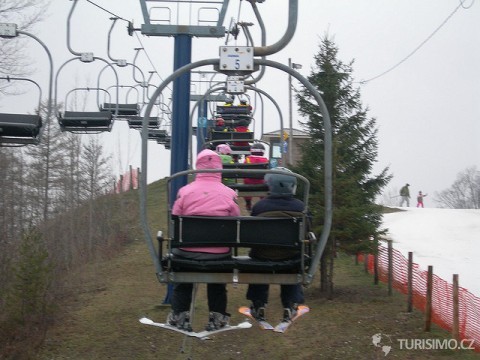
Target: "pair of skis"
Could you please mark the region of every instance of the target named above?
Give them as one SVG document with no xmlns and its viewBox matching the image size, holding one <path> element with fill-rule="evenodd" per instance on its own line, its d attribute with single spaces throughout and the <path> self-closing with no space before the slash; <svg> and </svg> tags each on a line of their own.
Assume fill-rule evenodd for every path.
<svg viewBox="0 0 480 360">
<path fill-rule="evenodd" d="M 299 305 L 295 316 L 288 321 L 282 321 L 275 326 L 273 326 L 265 320 L 258 320 L 251 314 L 251 310 L 249 307 L 243 306 L 239 308 L 239 312 L 256 322 L 262 329 L 267 330 L 272 330 L 275 332 L 283 333 L 287 331 L 291 324 L 303 315 L 309 312 L 309 307 L 304 305 Z"/>
<path fill-rule="evenodd" d="M 245 321 L 236 325 L 228 325 L 220 329 L 209 331 L 205 330 L 200 332 L 189 331 L 164 323 L 158 323 L 148 318 L 144 317 L 139 319 L 140 323 L 178 332 L 185 335 L 205 340 L 209 339 L 209 336 L 226 331 L 251 328 L 252 324 L 248 321 Z M 258 320 L 253 317 L 251 313 L 251 309 L 249 307 L 243 306 L 239 308 L 239 312 L 256 322 L 263 330 L 273 330 L 274 332 L 285 333 L 291 324 L 303 315 L 309 312 L 309 307 L 304 305 L 299 305 L 296 313 L 294 317 L 288 321 L 282 321 L 274 327 L 271 324 L 264 320 Z"/>
<path fill-rule="evenodd" d="M 144 324 L 158 327 L 178 332 L 191 337 L 195 337 L 200 339 L 205 340 L 209 339 L 209 336 L 222 332 L 232 330 L 252 328 L 252 324 L 247 321 L 242 322 L 237 325 L 228 325 L 220 329 L 208 331 L 206 330 L 199 332 L 189 331 L 177 328 L 177 327 L 164 323 L 158 323 L 148 318 L 144 317 L 144 318 L 139 319 L 140 323 Z"/>
</svg>

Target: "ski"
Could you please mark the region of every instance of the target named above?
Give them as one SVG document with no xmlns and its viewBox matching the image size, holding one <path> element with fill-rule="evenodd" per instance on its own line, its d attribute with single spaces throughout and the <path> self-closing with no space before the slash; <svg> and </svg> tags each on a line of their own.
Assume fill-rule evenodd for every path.
<svg viewBox="0 0 480 360">
<path fill-rule="evenodd" d="M 218 333 L 231 330 L 244 329 L 250 328 L 253 325 L 247 321 L 232 326 L 228 325 L 220 329 L 209 331 L 205 330 L 200 332 L 188 331 L 184 330 L 168 324 L 162 323 L 158 323 L 148 318 L 144 317 L 144 318 L 139 319 L 140 323 L 178 332 L 191 337 L 195 337 L 204 340 L 208 340 L 210 335 L 218 334 Z"/>
<path fill-rule="evenodd" d="M 169 330 L 175 331 L 192 337 L 197 337 L 197 333 L 192 331 L 183 330 L 171 325 L 164 323 L 158 323 L 148 318 L 144 317 L 140 319 L 139 318 L 140 323 L 147 325 L 155 326 Z"/>
<path fill-rule="evenodd" d="M 271 324 L 264 320 L 258 320 L 252 316 L 254 315 L 251 314 L 251 310 L 249 307 L 243 306 L 241 307 L 240 307 L 238 311 L 242 314 L 253 320 L 264 330 L 273 330 L 274 328 Z"/>
<path fill-rule="evenodd" d="M 274 331 L 277 332 L 283 333 L 287 331 L 287 330 L 293 323 L 295 321 L 299 318 L 310 311 L 309 307 L 305 305 L 299 305 L 297 311 L 296 315 L 289 321 L 282 321 L 277 325 L 275 326 Z"/>
<path fill-rule="evenodd" d="M 236 325 L 228 325 L 216 330 L 212 330 L 210 331 L 206 330 L 196 333 L 195 337 L 205 340 L 209 339 L 209 336 L 220 333 L 226 331 L 242 329 L 247 329 L 252 327 L 252 325 L 249 321 L 245 321 Z"/>
</svg>

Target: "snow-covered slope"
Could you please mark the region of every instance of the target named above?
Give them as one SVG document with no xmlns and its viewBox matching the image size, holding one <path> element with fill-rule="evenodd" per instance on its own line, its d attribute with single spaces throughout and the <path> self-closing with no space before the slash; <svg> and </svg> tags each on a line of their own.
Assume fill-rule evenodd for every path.
<svg viewBox="0 0 480 360">
<path fill-rule="evenodd" d="M 425 271 L 429 265 L 433 266 L 434 274 L 451 283 L 453 274 L 459 274 L 460 286 L 465 288 L 476 296 L 480 296 L 480 210 L 469 210 L 424 208 L 400 208 L 406 211 L 384 214 L 384 226 L 389 229 L 387 237 L 393 240 L 393 247 L 407 257 L 409 251 L 413 251 L 413 261 L 422 267 Z"/>
</svg>

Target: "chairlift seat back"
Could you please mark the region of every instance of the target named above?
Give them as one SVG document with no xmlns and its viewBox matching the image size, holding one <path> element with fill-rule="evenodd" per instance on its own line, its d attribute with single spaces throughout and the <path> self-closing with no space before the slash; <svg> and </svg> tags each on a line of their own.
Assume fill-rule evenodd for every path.
<svg viewBox="0 0 480 360">
<path fill-rule="evenodd" d="M 127 118 L 128 124 L 130 128 L 135 129 L 141 129 L 143 125 L 143 117 L 141 116 L 132 116 Z M 159 126 L 158 118 L 156 117 L 149 117 L 148 120 L 148 128 L 153 129 L 158 128 Z"/>
<path fill-rule="evenodd" d="M 111 113 L 107 111 L 93 112 L 79 112 L 65 111 L 63 115 L 59 113 L 59 123 L 62 129 L 63 130 L 75 132 L 95 132 L 110 131 L 113 122 Z"/>
<path fill-rule="evenodd" d="M 218 131 L 212 130 L 211 133 L 211 140 L 213 141 L 217 140 L 232 141 L 253 141 L 254 139 L 254 133 L 252 132 L 246 132 L 224 131 Z"/>
<path fill-rule="evenodd" d="M 39 115 L 21 114 L 14 114 L 0 113 L 0 137 L 26 137 L 33 138 L 37 137 L 40 131 L 42 124 L 42 120 Z"/>
<path fill-rule="evenodd" d="M 148 138 L 151 140 L 157 140 L 157 141 L 166 139 L 168 136 L 168 134 L 166 130 L 162 129 L 153 129 L 148 131 Z"/>
<path fill-rule="evenodd" d="M 222 115 L 222 117 L 225 115 L 250 115 L 252 109 L 248 106 L 217 106 L 216 111 L 217 109 L 217 114 Z"/>
<path fill-rule="evenodd" d="M 169 243 L 170 249 L 185 247 L 226 246 L 237 250 L 243 248 L 269 249 L 273 247 L 286 250 L 290 250 L 294 253 L 300 253 L 303 247 L 304 227 L 303 217 L 253 217 L 249 216 L 227 217 L 181 216 L 172 216 L 173 228 L 173 233 Z M 162 261 L 163 266 L 168 270 L 181 272 L 185 271 L 208 272 L 231 272 L 235 270 L 248 273 L 297 273 L 303 270 L 306 263 L 305 257 L 299 256 L 277 260 L 262 260 L 243 255 L 236 255 L 224 260 L 197 260 L 180 257 L 169 253 Z"/>
<path fill-rule="evenodd" d="M 138 104 L 134 103 L 135 104 L 118 104 L 118 115 L 121 116 L 135 116 L 139 114 L 140 109 Z M 102 107 L 101 108 L 102 111 L 109 111 L 113 114 L 115 114 L 117 108 L 117 104 L 115 103 L 104 103 Z"/>
</svg>

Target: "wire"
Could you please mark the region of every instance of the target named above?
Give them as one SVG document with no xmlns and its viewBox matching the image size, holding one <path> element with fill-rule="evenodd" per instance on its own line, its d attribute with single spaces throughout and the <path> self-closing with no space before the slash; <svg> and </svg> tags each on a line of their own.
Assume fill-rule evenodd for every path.
<svg viewBox="0 0 480 360">
<path fill-rule="evenodd" d="M 90 0 L 85 0 L 89 3 L 95 6 L 119 19 L 129 22 L 129 21 L 124 18 L 117 15 L 110 11 L 95 3 Z"/>
<path fill-rule="evenodd" d="M 147 51 L 141 40 L 141 39 L 135 31 L 135 35 L 140 44 L 143 49 L 148 60 L 151 66 L 152 66 L 156 73 L 159 77 L 162 82 L 164 81 L 164 80 L 160 75 L 156 68 Z M 170 90 L 170 87 L 166 86 L 168 87 L 166 88 Z"/>
<path fill-rule="evenodd" d="M 466 9 L 470 8 L 473 4 L 475 0 L 472 0 L 472 4 L 468 7 L 463 6 L 465 0 L 459 0 L 460 2 L 459 4 L 447 17 L 427 38 L 423 41 L 412 51 L 405 57 L 397 63 L 385 71 L 367 80 L 358 81 L 360 84 L 364 85 L 383 76 L 392 71 L 408 60 L 412 56 L 419 50 L 443 27 L 458 10 L 462 7 Z"/>
<path fill-rule="evenodd" d="M 149 62 L 162 82 L 165 80 L 160 76 L 160 75 L 156 68 L 140 38 L 136 32 L 135 33 L 136 37 L 142 48 L 143 48 Z M 89 3 L 95 6 L 113 16 L 119 19 L 130 23 L 130 21 L 126 20 L 126 19 L 99 5 L 90 0 L 85 0 Z M 170 89 L 167 85 L 167 89 L 169 89 L 170 91 Z"/>
</svg>

